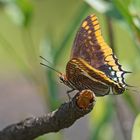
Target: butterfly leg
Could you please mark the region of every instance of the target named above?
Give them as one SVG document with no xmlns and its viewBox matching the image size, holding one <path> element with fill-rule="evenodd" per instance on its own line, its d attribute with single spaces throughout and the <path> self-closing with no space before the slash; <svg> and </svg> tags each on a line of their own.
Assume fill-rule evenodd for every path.
<svg viewBox="0 0 140 140">
<path fill-rule="evenodd" d="M 69 100 L 70 102 L 72 100 L 72 96 L 71 98 L 70 93 L 74 91 L 76 89 L 70 89 L 72 90 L 68 90 L 67 93 Z"/>
</svg>

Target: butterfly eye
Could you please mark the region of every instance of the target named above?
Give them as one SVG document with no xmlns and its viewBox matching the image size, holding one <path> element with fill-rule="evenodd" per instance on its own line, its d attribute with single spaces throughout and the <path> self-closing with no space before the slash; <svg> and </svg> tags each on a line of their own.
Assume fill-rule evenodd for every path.
<svg viewBox="0 0 140 140">
<path fill-rule="evenodd" d="M 62 83 L 66 82 L 65 81 L 64 76 L 62 74 L 59 78 Z"/>
</svg>

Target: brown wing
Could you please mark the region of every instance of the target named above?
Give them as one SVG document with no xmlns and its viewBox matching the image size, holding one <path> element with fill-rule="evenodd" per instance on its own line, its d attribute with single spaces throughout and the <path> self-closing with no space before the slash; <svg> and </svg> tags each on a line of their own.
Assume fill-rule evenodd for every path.
<svg viewBox="0 0 140 140">
<path fill-rule="evenodd" d="M 112 50 L 107 44 L 104 40 L 102 35 L 101 32 L 99 23 L 97 18 L 95 14 L 88 16 L 82 23 L 78 32 L 77 33 L 73 46 L 71 56 L 71 58 L 81 58 L 88 62 L 90 65 L 97 69 L 102 71 L 109 77 L 113 80 L 122 84 L 122 86 L 126 86 L 126 84 L 124 81 L 124 74 L 127 73 L 127 72 L 122 69 L 120 63 L 119 65 L 118 60 L 113 53 Z"/>
</svg>

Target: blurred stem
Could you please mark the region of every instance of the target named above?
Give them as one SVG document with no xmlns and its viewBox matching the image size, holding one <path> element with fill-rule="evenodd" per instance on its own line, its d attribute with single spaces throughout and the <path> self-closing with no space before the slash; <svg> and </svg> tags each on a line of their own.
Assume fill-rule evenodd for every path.
<svg viewBox="0 0 140 140">
<path fill-rule="evenodd" d="M 114 53 L 116 54 L 115 48 L 114 37 L 114 33 L 112 23 L 112 21 L 110 17 L 106 16 L 106 20 L 107 24 L 108 32 L 110 45 Z M 126 138 L 128 138 L 125 128 L 124 123 L 122 123 L 123 121 L 123 117 L 124 119 L 123 114 L 120 110 L 120 108 L 118 108 L 118 103 L 116 99 L 114 99 L 115 104 L 117 113 L 118 119 L 120 123 L 120 125 L 121 131 L 123 135 L 125 140 L 129 140 Z"/>
<path fill-rule="evenodd" d="M 101 133 L 99 133 L 103 126 L 107 124 L 110 120 L 112 118 L 113 110 L 114 110 L 113 107 L 112 102 L 108 102 L 106 106 L 107 108 L 106 107 L 106 112 L 105 112 L 102 120 L 100 121 L 95 130 L 93 129 L 94 130 L 93 133 L 90 134 L 92 134 L 90 140 L 99 140 L 100 136 L 98 135 Z"/>
<path fill-rule="evenodd" d="M 60 103 L 59 99 L 58 98 L 58 89 L 55 79 L 54 81 L 55 77 L 54 79 L 54 73 L 52 71 L 48 71 L 47 74 L 47 80 L 48 78 L 47 82 L 48 80 L 49 93 L 50 93 L 48 97 L 50 98 L 46 99 L 49 101 L 50 109 L 53 110 L 57 108 Z"/>
<path fill-rule="evenodd" d="M 114 99 L 114 100 L 116 111 L 117 116 L 119 123 L 120 128 L 123 136 L 124 140 L 128 140 L 128 136 L 126 132 L 127 131 L 124 124 L 124 120 L 125 116 L 123 116 L 123 112 L 122 111 L 120 107 L 119 109 L 119 101 L 118 103 L 116 99 Z"/>
<path fill-rule="evenodd" d="M 127 103 L 130 107 L 134 114 L 138 114 L 140 110 L 137 106 L 134 98 L 132 98 L 132 96 L 127 92 L 124 98 Z"/>
<path fill-rule="evenodd" d="M 115 50 L 114 40 L 113 29 L 112 21 L 110 17 L 106 16 L 105 16 L 107 24 L 107 27 L 109 39 L 110 47 L 112 48 L 113 52 L 117 52 Z"/>
</svg>

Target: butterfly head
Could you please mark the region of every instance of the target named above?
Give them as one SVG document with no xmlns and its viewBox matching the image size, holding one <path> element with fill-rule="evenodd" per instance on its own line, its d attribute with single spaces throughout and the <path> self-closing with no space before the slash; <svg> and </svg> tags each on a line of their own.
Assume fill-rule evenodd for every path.
<svg viewBox="0 0 140 140">
<path fill-rule="evenodd" d="M 66 85 L 68 85 L 68 81 L 66 75 L 62 73 L 59 73 L 59 77 L 60 81 Z"/>
</svg>

